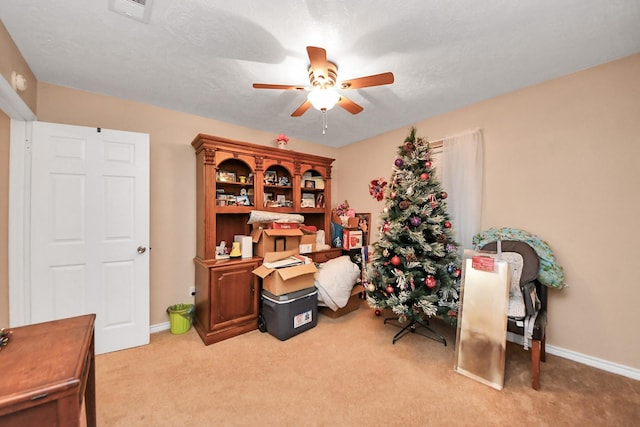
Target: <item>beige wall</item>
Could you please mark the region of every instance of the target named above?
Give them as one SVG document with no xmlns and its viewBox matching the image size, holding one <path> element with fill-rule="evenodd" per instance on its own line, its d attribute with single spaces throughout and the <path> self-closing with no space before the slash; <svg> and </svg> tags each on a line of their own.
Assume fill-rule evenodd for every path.
<svg viewBox="0 0 640 427">
<path fill-rule="evenodd" d="M 37 117 L 40 121 L 150 133 L 150 248 L 150 321 L 152 325 L 168 321 L 166 307 L 177 303 L 190 301 L 189 289 L 194 283 L 195 229 L 195 209 L 196 205 L 195 182 L 195 157 L 191 142 L 198 133 L 208 134 L 275 147 L 274 134 L 262 132 L 196 116 L 177 112 L 116 98 L 40 83 L 38 90 Z M 336 149 L 293 139 L 287 144 L 291 149 L 335 158 Z"/>
<path fill-rule="evenodd" d="M 418 134 L 432 140 L 477 127 L 483 128 L 485 169 L 482 218 L 482 227 L 517 227 L 536 234 L 548 242 L 564 268 L 569 287 L 563 290 L 550 292 L 548 341 L 550 345 L 640 369 L 640 342 L 637 329 L 640 288 L 635 268 L 639 257 L 640 227 L 637 222 L 640 217 L 640 170 L 637 165 L 640 154 L 640 54 L 620 60 L 547 82 L 416 123 Z M 396 150 L 408 133 L 408 129 L 401 129 L 342 148 L 338 153 L 342 166 L 337 176 L 340 186 L 338 195 L 362 212 L 371 211 L 376 220 L 383 205 L 368 196 L 368 181 L 381 176 L 389 178 Z M 370 153 L 368 170 L 364 174 L 357 166 L 364 153 Z"/>
</svg>

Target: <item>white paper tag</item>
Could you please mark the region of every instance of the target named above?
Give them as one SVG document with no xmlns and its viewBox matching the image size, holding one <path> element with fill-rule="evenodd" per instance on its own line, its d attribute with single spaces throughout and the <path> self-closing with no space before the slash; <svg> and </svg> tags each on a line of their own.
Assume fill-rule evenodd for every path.
<svg viewBox="0 0 640 427">
<path fill-rule="evenodd" d="M 313 321 L 313 315 L 312 310 L 308 310 L 295 316 L 293 320 L 293 325 L 294 329 L 309 323 Z"/>
</svg>

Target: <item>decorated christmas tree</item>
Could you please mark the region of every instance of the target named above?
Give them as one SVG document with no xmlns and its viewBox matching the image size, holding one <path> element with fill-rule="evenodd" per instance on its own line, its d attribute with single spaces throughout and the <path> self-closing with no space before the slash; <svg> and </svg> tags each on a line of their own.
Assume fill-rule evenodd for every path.
<svg viewBox="0 0 640 427">
<path fill-rule="evenodd" d="M 404 143 L 398 147 L 398 154 L 394 164 L 392 176 L 388 185 L 382 184 L 377 180 L 371 182 L 377 190 L 371 194 L 379 199 L 383 191 L 385 205 L 380 217 L 382 224 L 378 241 L 374 245 L 374 252 L 366 271 L 366 292 L 369 305 L 377 309 L 391 309 L 401 323 L 428 325 L 428 318 L 435 316 L 455 324 L 457 319 L 461 269 L 461 263 L 446 207 L 447 193 L 443 191 L 435 174 L 429 144 L 424 138 L 416 137 L 416 129 L 412 128 Z"/>
</svg>

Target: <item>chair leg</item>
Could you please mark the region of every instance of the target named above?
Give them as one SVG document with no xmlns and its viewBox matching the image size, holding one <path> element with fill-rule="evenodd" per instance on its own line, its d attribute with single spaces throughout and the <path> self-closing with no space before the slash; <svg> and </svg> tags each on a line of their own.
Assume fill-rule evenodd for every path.
<svg viewBox="0 0 640 427">
<path fill-rule="evenodd" d="M 540 359 L 542 362 L 546 362 L 546 348 L 545 350 L 546 344 L 546 335 L 543 335 L 541 342 L 541 346 Z"/>
<path fill-rule="evenodd" d="M 539 391 L 540 383 L 540 366 L 541 354 L 541 349 L 544 348 L 543 341 L 537 340 L 532 340 L 531 352 L 532 372 L 532 388 Z"/>
</svg>

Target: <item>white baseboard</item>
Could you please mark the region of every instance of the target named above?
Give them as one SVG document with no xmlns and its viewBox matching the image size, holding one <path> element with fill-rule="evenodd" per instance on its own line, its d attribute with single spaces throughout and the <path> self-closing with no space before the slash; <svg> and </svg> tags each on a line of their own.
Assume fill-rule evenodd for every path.
<svg viewBox="0 0 640 427">
<path fill-rule="evenodd" d="M 165 322 L 153 325 L 150 326 L 150 333 L 155 333 L 164 331 L 170 329 L 170 322 L 168 321 L 166 322 Z"/>
<path fill-rule="evenodd" d="M 586 355 L 573 351 L 550 345 L 546 345 L 546 352 L 550 354 L 568 359 L 589 366 L 636 380 L 640 380 L 640 369 L 630 367 L 605 360 Z M 170 322 L 158 323 L 160 324 L 151 325 L 150 329 L 150 333 L 155 333 L 164 331 L 170 329 Z"/>
<path fill-rule="evenodd" d="M 597 368 L 602 370 L 620 375 L 636 380 L 640 380 L 640 369 L 638 369 L 601 359 L 550 345 L 546 345 L 546 351 L 547 353 L 575 361 L 582 364 Z"/>
</svg>

